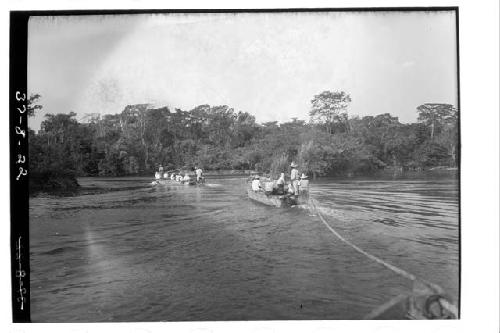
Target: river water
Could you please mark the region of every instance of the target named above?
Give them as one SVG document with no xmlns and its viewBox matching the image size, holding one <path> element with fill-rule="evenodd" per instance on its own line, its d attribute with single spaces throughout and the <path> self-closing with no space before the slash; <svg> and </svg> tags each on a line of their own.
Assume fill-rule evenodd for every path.
<svg viewBox="0 0 500 333">
<path fill-rule="evenodd" d="M 367 258 L 336 238 L 314 214 L 302 208 L 278 209 L 248 200 L 243 178 L 212 178 L 205 187 L 174 185 L 151 186 L 150 178 L 81 178 L 82 190 L 71 196 L 40 195 L 30 199 L 31 316 L 34 322 L 252 320 L 323 319 L 360 319 L 374 308 L 411 288 L 407 280 Z M 311 194 L 329 225 L 349 241 L 375 256 L 444 288 L 454 302 L 458 301 L 459 234 L 458 211 L 458 183 L 456 177 L 416 177 L 404 179 L 328 179 L 311 183 Z"/>
</svg>

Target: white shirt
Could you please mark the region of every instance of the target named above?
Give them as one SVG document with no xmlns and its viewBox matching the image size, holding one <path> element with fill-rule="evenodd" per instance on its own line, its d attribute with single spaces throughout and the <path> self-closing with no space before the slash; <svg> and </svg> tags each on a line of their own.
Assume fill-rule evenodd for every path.
<svg viewBox="0 0 500 333">
<path fill-rule="evenodd" d="M 298 180 L 299 178 L 299 174 L 298 170 L 294 168 L 294 169 L 291 170 L 291 178 L 292 182 L 294 180 Z"/>
<path fill-rule="evenodd" d="M 255 191 L 259 191 L 260 189 L 260 181 L 258 179 L 254 179 L 251 184 L 252 186 L 252 190 Z"/>
<path fill-rule="evenodd" d="M 266 192 L 270 192 L 272 191 L 274 187 L 274 183 L 272 182 L 266 182 L 265 184 L 264 182 L 264 187 Z"/>
<path fill-rule="evenodd" d="M 195 170 L 197 176 L 199 179 L 202 175 L 202 170 L 203 169 L 199 168 Z"/>
</svg>

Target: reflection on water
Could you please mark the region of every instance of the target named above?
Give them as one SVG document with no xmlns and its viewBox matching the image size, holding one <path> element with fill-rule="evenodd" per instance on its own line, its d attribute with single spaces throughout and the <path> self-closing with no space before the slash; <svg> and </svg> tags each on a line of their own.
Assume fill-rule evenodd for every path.
<svg viewBox="0 0 500 333">
<path fill-rule="evenodd" d="M 148 178 L 85 178 L 80 180 L 84 189 L 79 194 L 68 197 L 39 196 L 30 200 L 31 303 L 33 321 L 140 321 L 314 319 L 360 319 L 375 307 L 410 288 L 410 283 L 356 252 L 335 238 L 313 214 L 299 208 L 279 209 L 252 202 L 246 196 L 244 179 L 211 179 L 206 187 L 176 185 L 152 187 Z M 456 179 L 385 180 L 322 180 L 311 185 L 311 194 L 319 203 L 319 208 L 330 224 L 345 237 L 367 251 L 418 276 L 442 286 L 456 302 L 458 293 L 458 191 Z"/>
</svg>

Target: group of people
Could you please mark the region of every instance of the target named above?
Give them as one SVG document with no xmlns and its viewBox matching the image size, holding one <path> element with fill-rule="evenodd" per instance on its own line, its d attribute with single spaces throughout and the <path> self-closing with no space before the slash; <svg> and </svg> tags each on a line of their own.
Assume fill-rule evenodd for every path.
<svg viewBox="0 0 500 333">
<path fill-rule="evenodd" d="M 258 175 L 253 176 L 251 184 L 252 190 L 256 192 L 263 191 L 267 194 L 273 194 L 282 195 L 284 194 L 297 195 L 309 192 L 308 191 L 309 183 L 308 176 L 303 173 L 299 176 L 298 166 L 293 161 L 290 166 L 291 168 L 290 177 L 290 181 L 287 188 L 285 189 L 286 182 L 285 179 L 285 174 L 281 173 L 279 178 L 276 180 L 271 179 L 271 177 L 264 177 L 262 178 Z"/>
<path fill-rule="evenodd" d="M 171 172 L 164 172 L 164 168 L 161 164 L 158 169 L 155 173 L 155 178 L 158 182 L 161 179 L 168 179 L 179 182 L 184 183 L 191 183 L 195 181 L 198 183 L 203 183 L 204 181 L 203 170 L 197 166 L 193 167 L 191 172 L 187 171 Z"/>
</svg>

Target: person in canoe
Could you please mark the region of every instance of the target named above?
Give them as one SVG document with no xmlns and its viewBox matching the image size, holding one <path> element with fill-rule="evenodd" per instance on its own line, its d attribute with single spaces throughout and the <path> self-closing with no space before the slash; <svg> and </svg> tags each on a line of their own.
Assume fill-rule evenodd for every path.
<svg viewBox="0 0 500 333">
<path fill-rule="evenodd" d="M 162 165 L 160 163 L 158 171 L 160 174 L 161 175 L 163 175 L 164 171 L 164 169 Z"/>
<path fill-rule="evenodd" d="M 275 189 L 275 182 L 270 179 L 265 179 L 265 180 L 263 183 L 264 192 L 269 195 L 273 194 L 273 193 Z"/>
<path fill-rule="evenodd" d="M 299 187 L 299 193 L 308 193 L 309 189 L 309 181 L 307 175 L 306 176 L 303 172 L 300 178 Z"/>
<path fill-rule="evenodd" d="M 196 166 L 195 167 L 196 180 L 199 184 L 200 183 L 204 182 L 203 171 L 202 169 Z"/>
<path fill-rule="evenodd" d="M 176 178 L 176 176 L 174 172 L 172 172 L 171 176 L 170 174 L 170 178 L 173 182 Z"/>
<path fill-rule="evenodd" d="M 261 190 L 260 178 L 259 175 L 255 175 L 257 176 L 254 176 L 251 184 L 252 190 L 255 192 L 257 192 Z"/>
<path fill-rule="evenodd" d="M 283 195 L 285 192 L 285 174 L 283 173 L 281 173 L 280 176 L 276 182 L 276 186 L 275 193 L 279 195 Z"/>
<path fill-rule="evenodd" d="M 290 166 L 291 166 L 291 173 L 290 175 L 291 185 L 293 189 L 293 193 L 294 195 L 298 195 L 299 179 L 299 172 L 297 168 L 297 164 L 294 162 L 292 162 Z"/>
<path fill-rule="evenodd" d="M 188 172 L 186 172 L 185 171 L 184 176 L 182 179 L 182 183 L 187 184 L 191 182 L 191 178 Z"/>
</svg>

